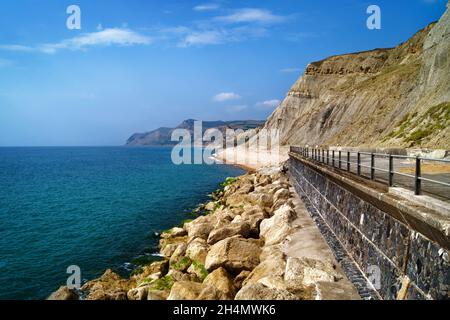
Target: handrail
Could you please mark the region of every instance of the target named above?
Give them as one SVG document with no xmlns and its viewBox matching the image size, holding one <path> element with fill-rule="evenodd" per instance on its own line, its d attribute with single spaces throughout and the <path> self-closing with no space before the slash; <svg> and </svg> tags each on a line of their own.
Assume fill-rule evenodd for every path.
<svg viewBox="0 0 450 320">
<path fill-rule="evenodd" d="M 422 181 L 437 184 L 448 187 L 450 187 L 450 184 L 443 181 L 422 177 L 422 165 L 424 161 L 442 162 L 440 163 L 450 164 L 450 160 L 444 159 L 434 159 L 428 158 L 376 153 L 357 151 L 350 151 L 334 150 L 318 148 L 301 147 L 291 146 L 290 151 L 306 158 L 311 159 L 348 172 L 351 172 L 351 167 L 356 165 L 358 176 L 362 176 L 361 172 L 361 168 L 365 168 L 370 169 L 370 179 L 375 180 L 377 171 L 380 172 L 388 173 L 388 179 L 387 183 L 390 188 L 394 185 L 394 179 L 396 175 L 414 179 L 414 189 L 415 195 L 422 195 Z M 394 168 L 394 159 L 410 159 L 415 161 L 415 170 L 414 175 L 395 171 Z M 389 169 L 387 169 L 376 167 L 376 159 L 383 158 L 389 160 Z M 361 155 L 370 156 L 370 165 L 363 164 L 361 157 Z M 357 155 L 357 162 L 351 161 L 352 155 Z"/>
</svg>

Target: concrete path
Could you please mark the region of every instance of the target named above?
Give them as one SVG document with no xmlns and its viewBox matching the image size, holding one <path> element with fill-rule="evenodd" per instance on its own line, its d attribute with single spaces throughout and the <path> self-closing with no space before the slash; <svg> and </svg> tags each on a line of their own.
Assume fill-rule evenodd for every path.
<svg viewBox="0 0 450 320">
<path fill-rule="evenodd" d="M 287 257 L 298 258 L 308 258 L 323 261 L 329 261 L 336 266 L 336 269 L 342 277 L 339 281 L 332 283 L 318 283 L 316 288 L 320 293 L 320 298 L 324 300 L 360 300 L 361 298 L 356 289 L 347 277 L 334 257 L 333 253 L 316 225 L 310 216 L 305 206 L 292 187 L 290 192 L 295 195 L 294 202 L 296 212 L 298 217 L 294 223 L 299 226 L 294 233 L 290 235 L 290 240 L 285 246 L 284 251 Z"/>
</svg>

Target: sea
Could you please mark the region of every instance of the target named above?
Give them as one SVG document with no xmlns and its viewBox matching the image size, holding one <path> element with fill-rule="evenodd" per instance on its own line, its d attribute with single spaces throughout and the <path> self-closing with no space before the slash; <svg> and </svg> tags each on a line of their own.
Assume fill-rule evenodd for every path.
<svg viewBox="0 0 450 320">
<path fill-rule="evenodd" d="M 174 165 L 171 160 L 171 147 L 40 147 L 36 148 L 0 148 L 0 299 L 44 299 L 66 282 L 70 274 L 66 272 L 69 266 L 79 266 L 82 281 L 93 280 L 109 268 L 126 277 L 137 265 L 139 260 L 158 256 L 158 234 L 193 217 L 192 211 L 200 204 L 208 201 L 208 195 L 217 188 L 226 178 L 244 174 L 242 169 L 226 165 Z"/>
</svg>

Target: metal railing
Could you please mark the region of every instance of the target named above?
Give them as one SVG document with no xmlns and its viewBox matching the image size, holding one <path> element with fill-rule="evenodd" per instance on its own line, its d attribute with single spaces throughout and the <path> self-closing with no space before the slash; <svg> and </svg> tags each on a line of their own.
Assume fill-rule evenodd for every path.
<svg viewBox="0 0 450 320">
<path fill-rule="evenodd" d="M 424 161 L 435 162 L 441 163 L 446 165 L 450 165 L 450 160 L 440 159 L 435 159 L 397 155 L 363 152 L 341 151 L 333 150 L 291 146 L 290 151 L 303 157 L 349 172 L 351 172 L 352 166 L 356 169 L 356 174 L 361 177 L 369 178 L 371 180 L 376 180 L 376 172 L 382 172 L 388 175 L 386 180 L 388 187 L 393 187 L 396 176 L 412 179 L 414 180 L 413 189 L 415 195 L 421 195 L 423 191 L 421 183 L 426 182 L 448 188 L 450 188 L 450 183 L 443 181 L 424 177 L 422 173 L 422 166 Z M 415 161 L 414 174 L 399 172 L 394 170 L 394 163 L 396 159 L 411 160 Z M 375 167 L 380 158 L 388 162 L 386 168 Z M 447 189 L 443 198 L 450 199 L 450 189 Z M 369 171 L 369 176 L 364 176 L 362 172 L 363 167 Z M 365 156 L 368 163 L 366 165 L 362 160 L 362 156 Z M 355 158 L 356 156 L 356 161 L 351 160 Z"/>
</svg>

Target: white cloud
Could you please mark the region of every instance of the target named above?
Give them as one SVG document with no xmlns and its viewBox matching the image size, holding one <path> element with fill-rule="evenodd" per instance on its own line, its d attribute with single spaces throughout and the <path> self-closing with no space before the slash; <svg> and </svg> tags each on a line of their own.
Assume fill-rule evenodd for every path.
<svg viewBox="0 0 450 320">
<path fill-rule="evenodd" d="M 285 73 L 297 73 L 303 71 L 299 68 L 283 68 L 285 69 L 281 69 L 280 72 Z"/>
<path fill-rule="evenodd" d="M 213 97 L 213 101 L 217 102 L 221 102 L 233 100 L 237 100 L 241 99 L 241 96 L 233 92 L 223 92 L 218 94 Z"/>
<path fill-rule="evenodd" d="M 220 5 L 216 3 L 207 3 L 199 5 L 198 5 L 193 8 L 193 10 L 198 11 L 211 11 L 218 10 L 220 7 Z"/>
<path fill-rule="evenodd" d="M 238 112 L 246 110 L 249 107 L 246 105 L 233 105 L 235 106 L 231 106 L 227 107 L 227 111 L 232 112 Z"/>
<path fill-rule="evenodd" d="M 224 38 L 222 33 L 218 31 L 204 31 L 200 32 L 193 32 L 187 35 L 179 44 L 180 47 L 186 47 L 194 45 L 221 44 L 224 40 Z"/>
<path fill-rule="evenodd" d="M 238 23 L 253 23 L 270 24 L 282 22 L 286 20 L 286 17 L 273 14 L 271 11 L 263 9 L 253 8 L 246 8 L 242 9 L 239 9 L 228 15 L 216 17 L 214 20 L 225 23 L 229 23 L 231 24 Z"/>
<path fill-rule="evenodd" d="M 9 45 L 0 45 L 0 50 L 10 51 L 23 52 L 30 52 L 35 50 L 32 47 L 21 45 L 7 44 Z"/>
<path fill-rule="evenodd" d="M 151 43 L 152 39 L 128 29 L 120 28 L 109 28 L 97 32 L 87 33 L 81 35 L 73 38 L 63 40 L 57 43 L 43 44 L 36 47 L 31 47 L 19 45 L 0 45 L 0 49 L 12 51 L 19 51 L 26 52 L 35 51 L 49 54 L 53 54 L 60 50 L 81 50 L 95 46 L 110 46 L 114 45 L 119 46 L 147 45 Z"/>
<path fill-rule="evenodd" d="M 281 102 L 281 101 L 277 99 L 272 99 L 274 100 L 269 100 L 257 103 L 256 106 L 260 107 L 269 108 L 273 108 L 278 107 Z"/>
</svg>

